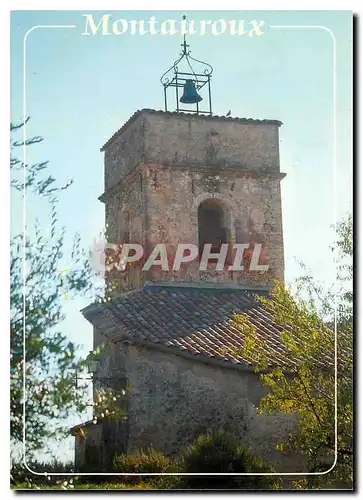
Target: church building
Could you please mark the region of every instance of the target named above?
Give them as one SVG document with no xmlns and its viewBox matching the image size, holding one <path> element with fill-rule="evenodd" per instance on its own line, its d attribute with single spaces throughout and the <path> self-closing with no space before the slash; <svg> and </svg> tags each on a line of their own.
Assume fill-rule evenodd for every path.
<svg viewBox="0 0 363 500">
<path fill-rule="evenodd" d="M 93 376 L 95 397 L 99 389 L 112 387 L 121 397 L 122 415 L 119 419 L 101 418 L 75 426 L 71 431 L 76 439 L 76 465 L 84 466 L 97 455 L 101 467 L 110 467 L 115 453 L 136 451 L 150 446 L 173 457 L 202 432 L 219 428 L 228 429 L 252 448 L 253 452 L 272 463 L 278 472 L 297 471 L 295 458 L 277 451 L 276 446 L 291 430 L 293 421 L 284 415 L 257 415 L 256 408 L 265 391 L 253 365 L 243 355 L 243 336 L 231 320 L 236 312 L 245 314 L 268 346 L 268 364 L 288 364 L 280 338 L 281 329 L 256 299 L 256 295 L 268 295 L 274 280 L 284 281 L 284 255 L 280 183 L 284 176 L 280 171 L 279 150 L 279 129 L 282 124 L 279 120 L 242 118 L 213 115 L 210 89 L 212 69 L 181 72 L 181 63 L 186 57 L 194 61 L 184 41 L 181 57 L 171 68 L 171 76 L 161 78 L 165 94 L 165 111 L 143 109 L 135 112 L 101 149 L 104 155 L 104 191 L 99 200 L 104 203 L 108 242 L 119 245 L 138 244 L 145 250 L 143 258 L 122 270 L 115 269 L 105 274 L 109 301 L 91 304 L 81 312 L 94 327 L 94 349 L 107 341 L 107 348 L 101 352 Z M 195 245 L 199 250 L 198 257 L 175 270 L 155 265 L 146 270 L 142 266 L 147 256 L 157 244 L 164 244 L 170 260 L 180 244 Z M 244 244 L 244 256 L 239 270 L 231 269 L 237 244 Z M 202 250 L 207 244 L 212 255 L 205 270 L 200 268 Z M 222 245 L 228 245 L 225 265 L 218 271 L 216 264 Z M 176 95 L 176 109 L 169 112 L 170 92 Z"/>
</svg>

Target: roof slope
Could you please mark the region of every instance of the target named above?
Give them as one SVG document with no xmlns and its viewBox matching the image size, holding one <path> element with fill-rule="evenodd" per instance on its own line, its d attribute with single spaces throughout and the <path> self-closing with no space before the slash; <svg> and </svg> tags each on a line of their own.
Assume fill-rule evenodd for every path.
<svg viewBox="0 0 363 500">
<path fill-rule="evenodd" d="M 196 358 L 207 358 L 234 365 L 251 365 L 250 361 L 244 357 L 242 352 L 244 337 L 240 330 L 231 321 L 234 313 L 244 313 L 256 329 L 256 334 L 262 338 L 266 345 L 268 365 L 288 366 L 292 364 L 280 339 L 282 329 L 254 297 L 255 292 L 241 289 L 147 285 L 143 288 L 117 297 L 105 303 L 91 305 L 82 311 L 85 317 L 110 340 L 115 342 L 128 341 L 138 344 L 167 348 L 176 354 L 187 354 Z"/>
</svg>

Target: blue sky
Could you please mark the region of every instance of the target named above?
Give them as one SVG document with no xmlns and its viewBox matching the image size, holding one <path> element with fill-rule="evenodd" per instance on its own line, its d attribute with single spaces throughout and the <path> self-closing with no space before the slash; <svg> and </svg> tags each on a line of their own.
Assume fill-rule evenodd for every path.
<svg viewBox="0 0 363 500">
<path fill-rule="evenodd" d="M 194 57 L 207 61 L 214 66 L 212 85 L 213 112 L 223 116 L 230 108 L 233 116 L 262 119 L 267 118 L 282 120 L 280 149 L 281 170 L 288 175 L 282 182 L 286 278 L 289 282 L 302 273 L 295 259 L 303 261 L 318 280 L 328 286 L 334 276 L 333 260 L 329 246 L 333 240 L 334 204 L 338 218 L 350 211 L 352 203 L 352 22 L 351 12 L 337 11 L 275 11 L 209 12 L 195 11 L 188 14 L 189 19 L 264 20 L 266 33 L 259 37 L 222 35 L 190 36 L 188 41 Z M 103 228 L 104 206 L 96 199 L 103 191 L 103 157 L 99 150 L 102 145 L 138 108 L 163 109 L 163 91 L 159 78 L 177 57 L 180 50 L 181 36 L 141 35 L 101 36 L 82 36 L 85 24 L 82 14 L 93 13 L 95 20 L 104 14 L 111 14 L 113 19 L 148 19 L 154 14 L 158 20 L 180 19 L 184 12 L 80 11 L 12 12 L 11 25 L 11 93 L 12 121 L 20 121 L 23 114 L 23 40 L 26 32 L 35 25 L 76 25 L 76 28 L 38 29 L 29 34 L 27 45 L 27 114 L 31 116 L 28 128 L 29 135 L 42 135 L 45 142 L 29 149 L 28 157 L 30 161 L 50 160 L 50 169 L 61 183 L 72 177 L 75 184 L 62 196 L 59 206 L 59 218 L 69 234 L 80 232 L 85 246 L 89 246 Z M 321 30 L 272 29 L 270 25 L 322 25 L 332 30 L 337 42 L 337 134 L 336 197 L 333 196 L 333 44 L 328 32 Z M 78 300 L 65 303 L 68 318 L 62 328 L 72 340 L 82 344 L 86 353 L 92 346 L 92 329 L 79 313 L 84 301 Z M 43 202 L 29 197 L 27 208 L 29 223 L 38 215 L 47 226 L 47 213 Z M 21 200 L 15 195 L 12 201 L 12 231 L 16 232 L 21 226 Z"/>
</svg>

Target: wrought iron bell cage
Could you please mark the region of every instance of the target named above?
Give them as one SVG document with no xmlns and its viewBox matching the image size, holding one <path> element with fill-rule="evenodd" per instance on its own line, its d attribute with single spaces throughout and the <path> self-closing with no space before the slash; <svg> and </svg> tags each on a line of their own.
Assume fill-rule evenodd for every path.
<svg viewBox="0 0 363 500">
<path fill-rule="evenodd" d="M 165 111 L 168 111 L 168 96 L 170 89 L 175 88 L 176 107 L 175 111 L 179 112 L 183 112 L 212 115 L 211 88 L 211 77 L 213 70 L 212 66 L 205 62 L 196 59 L 191 56 L 191 52 L 184 36 L 184 40 L 181 45 L 182 49 L 180 56 L 166 72 L 162 76 L 160 81 L 164 89 L 164 97 Z M 202 88 L 207 89 L 208 98 L 207 99 L 208 104 L 205 110 L 201 109 L 200 102 L 205 99 L 198 94 Z M 179 102 L 192 104 L 194 108 L 188 109 L 181 109 Z M 190 72 L 180 70 L 180 63 L 186 62 Z M 193 62 L 205 68 L 196 72 L 193 67 Z M 179 89 L 183 89 L 183 96 Z"/>
</svg>

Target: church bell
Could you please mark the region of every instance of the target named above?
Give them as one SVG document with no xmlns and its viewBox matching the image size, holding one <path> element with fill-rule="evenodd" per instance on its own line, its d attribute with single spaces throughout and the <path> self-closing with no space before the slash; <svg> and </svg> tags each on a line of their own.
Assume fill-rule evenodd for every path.
<svg viewBox="0 0 363 500">
<path fill-rule="evenodd" d="M 190 79 L 187 79 L 184 85 L 183 94 L 184 95 L 180 98 L 180 102 L 187 104 L 194 104 L 199 102 L 203 99 L 202 98 L 197 92 L 194 81 Z"/>
</svg>

